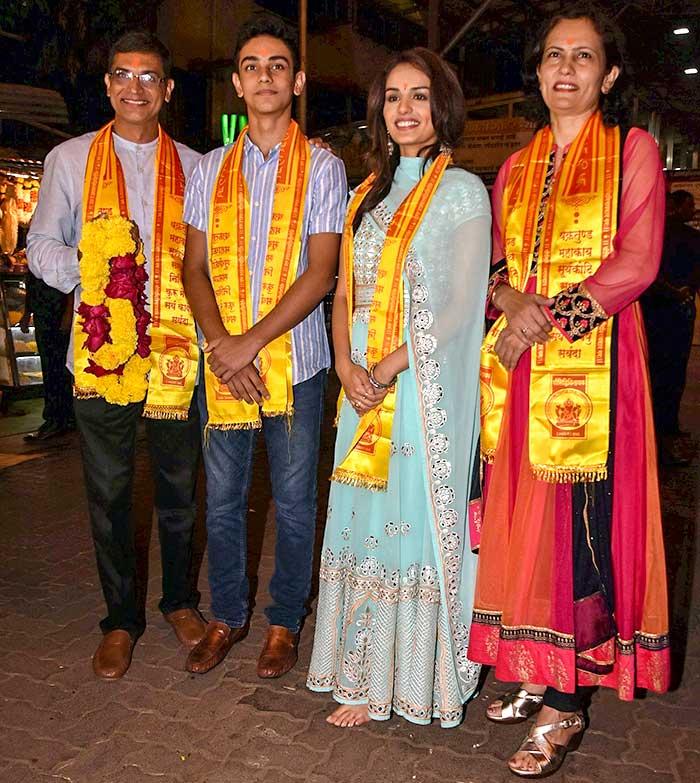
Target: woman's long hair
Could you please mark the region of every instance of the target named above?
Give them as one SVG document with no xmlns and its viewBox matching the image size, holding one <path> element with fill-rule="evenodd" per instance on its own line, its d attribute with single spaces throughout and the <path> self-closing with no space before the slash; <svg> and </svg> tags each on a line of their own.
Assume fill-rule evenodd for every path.
<svg viewBox="0 0 700 783">
<path fill-rule="evenodd" d="M 390 189 L 400 158 L 399 148 L 396 143 L 390 156 L 388 146 L 388 132 L 383 114 L 387 78 L 394 68 L 402 64 L 409 64 L 424 73 L 430 79 L 430 104 L 432 120 L 437 138 L 434 144 L 420 151 L 427 162 L 439 154 L 441 147 L 453 148 L 458 145 L 464 132 L 465 104 L 461 87 L 455 75 L 447 63 L 435 53 L 420 46 L 392 56 L 370 86 L 368 98 L 367 119 L 371 143 L 368 158 L 369 165 L 376 178 L 355 219 L 354 228 L 358 227 L 363 214 L 371 210 L 386 197 Z"/>
<path fill-rule="evenodd" d="M 620 69 L 620 74 L 609 93 L 601 94 L 599 106 L 602 112 L 604 124 L 608 126 L 618 125 L 625 121 L 627 113 L 627 106 L 630 89 L 629 69 L 625 60 L 625 50 L 624 37 L 619 27 L 606 13 L 593 3 L 583 2 L 568 7 L 547 19 L 541 26 L 527 50 L 522 75 L 526 93 L 530 96 L 528 115 L 541 128 L 549 123 L 549 110 L 541 96 L 537 74 L 537 68 L 540 64 L 548 35 L 561 20 L 588 19 L 600 36 L 605 54 L 606 74 L 614 65 Z"/>
</svg>

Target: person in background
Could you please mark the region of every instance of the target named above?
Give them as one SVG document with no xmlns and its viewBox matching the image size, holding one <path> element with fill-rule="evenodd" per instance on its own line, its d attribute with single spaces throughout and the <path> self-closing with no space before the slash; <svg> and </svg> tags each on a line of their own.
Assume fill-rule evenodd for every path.
<svg viewBox="0 0 700 783">
<path fill-rule="evenodd" d="M 696 296 L 700 286 L 700 232 L 689 224 L 695 213 L 695 201 L 691 192 L 678 189 L 669 195 L 669 211 L 667 217 L 661 266 L 656 280 L 641 299 L 649 347 L 649 363 L 655 423 L 661 462 L 667 465 L 686 465 L 691 459 L 690 444 L 680 429 L 679 416 L 680 405 L 685 387 L 687 367 L 692 346 L 696 313 Z"/>
<path fill-rule="evenodd" d="M 480 667 L 467 659 L 476 559 L 469 547 L 468 509 L 474 467 L 478 468 L 479 349 L 483 335 L 483 311 L 489 266 L 490 210 L 486 190 L 478 177 L 452 165 L 451 149 L 458 144 L 464 128 L 464 99 L 458 82 L 445 60 L 420 47 L 392 57 L 372 85 L 368 100 L 372 174 L 353 194 L 346 218 L 341 267 L 332 317 L 336 370 L 342 384 L 335 461 L 322 554 L 314 646 L 306 685 L 313 691 L 330 692 L 338 704 L 326 720 L 337 727 L 353 727 L 374 720 L 388 720 L 393 712 L 419 725 L 438 719 L 443 727 L 457 726 L 477 686 Z"/>
<path fill-rule="evenodd" d="M 475 661 L 494 666 L 497 679 L 522 683 L 489 705 L 486 716 L 494 722 L 517 723 L 537 715 L 519 750 L 508 761 L 509 770 L 520 777 L 542 777 L 555 773 L 584 732 L 583 699 L 587 688 L 600 685 L 614 688 L 621 699 L 632 700 L 637 689 L 667 691 L 671 674 L 665 561 L 644 331 L 638 298 L 657 276 L 663 238 L 665 183 L 655 140 L 638 128 L 623 131 L 618 80 L 624 72 L 621 35 L 605 13 L 588 5 L 568 7 L 544 21 L 525 67 L 528 77 L 541 98 L 541 127 L 527 147 L 513 154 L 502 166 L 493 189 L 494 231 L 490 307 L 499 316 L 482 346 L 482 453 L 487 463 L 484 512 L 469 653 Z"/>
<path fill-rule="evenodd" d="M 73 315 L 73 295 L 64 293 L 49 286 L 28 271 L 24 313 L 19 324 L 22 333 L 28 333 L 33 318 L 37 348 L 41 363 L 44 395 L 43 422 L 36 432 L 25 435 L 24 440 L 28 442 L 43 442 L 76 429 L 73 407 L 72 378 L 66 367 L 66 363 Z"/>
<path fill-rule="evenodd" d="M 204 429 L 203 454 L 207 477 L 208 558 L 213 617 L 200 644 L 189 654 L 187 669 L 202 674 L 221 662 L 234 644 L 247 634 L 250 612 L 246 566 L 248 494 L 253 468 L 256 431 L 261 430 L 265 439 L 275 510 L 276 542 L 274 571 L 269 588 L 272 602 L 265 612 L 269 624 L 256 671 L 261 678 L 277 678 L 291 669 L 297 660 L 297 643 L 311 585 L 316 518 L 317 470 L 325 382 L 330 358 L 321 302 L 334 283 L 348 186 L 342 161 L 324 148 L 312 147 L 292 117 L 292 102 L 305 88 L 305 74 L 300 70 L 295 33 L 277 18 L 262 14 L 242 25 L 235 50 L 233 83 L 239 97 L 245 101 L 249 124 L 234 144 L 214 150 L 202 158 L 187 186 L 184 218 L 188 225 L 184 278 L 186 294 L 206 341 L 205 387 L 200 397 Z"/>
<path fill-rule="evenodd" d="M 149 33 L 133 32 L 124 34 L 112 47 L 105 82 L 107 95 L 114 111 L 114 120 L 101 129 L 62 143 L 47 155 L 38 203 L 28 237 L 27 252 L 30 270 L 47 284 L 65 293 L 75 291 L 75 317 L 67 365 L 76 378 L 74 407 L 80 438 L 92 534 L 107 615 L 99 624 L 104 635 L 93 657 L 94 675 L 108 680 L 122 677 L 130 666 L 134 644 L 145 628 L 146 620 L 138 596 L 132 503 L 137 429 L 143 416 L 153 472 L 163 573 L 160 610 L 182 644 L 189 650 L 201 639 L 205 625 L 197 610 L 199 595 L 191 575 L 193 529 L 196 517 L 196 481 L 200 454 L 199 423 L 195 392 L 199 354 L 194 322 L 182 289 L 181 270 L 186 230 L 182 218 L 185 182 L 201 155 L 170 138 L 159 124 L 159 114 L 173 93 L 169 52 L 159 39 Z M 89 324 L 102 327 L 93 301 L 81 302 L 81 279 L 89 273 L 85 254 L 77 251 L 87 224 L 111 217 L 129 218 L 136 225 L 143 248 L 143 266 L 137 270 L 142 286 L 148 286 L 147 299 L 136 321 L 131 306 L 125 323 L 129 340 L 139 351 L 137 394 L 123 392 L 124 366 L 109 375 L 90 351 Z M 123 303 L 134 300 L 134 261 L 127 258 L 112 260 L 109 282 L 99 295 L 124 296 Z M 112 317 L 110 335 L 120 326 Z"/>
</svg>

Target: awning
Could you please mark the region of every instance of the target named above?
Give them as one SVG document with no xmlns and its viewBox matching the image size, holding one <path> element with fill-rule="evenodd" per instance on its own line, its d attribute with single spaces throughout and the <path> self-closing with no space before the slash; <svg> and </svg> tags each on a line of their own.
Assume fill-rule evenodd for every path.
<svg viewBox="0 0 700 783">
<path fill-rule="evenodd" d="M 67 126 L 69 122 L 68 111 L 63 97 L 57 91 L 24 85 L 0 83 L 0 120 L 9 119 L 21 122 L 48 132 L 63 138 L 70 138 L 72 135 L 54 126 Z"/>
</svg>

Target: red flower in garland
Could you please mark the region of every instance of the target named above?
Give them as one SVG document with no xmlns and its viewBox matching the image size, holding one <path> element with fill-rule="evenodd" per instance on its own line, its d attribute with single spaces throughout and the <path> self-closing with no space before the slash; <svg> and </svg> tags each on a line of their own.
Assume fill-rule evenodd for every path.
<svg viewBox="0 0 700 783">
<path fill-rule="evenodd" d="M 109 338 L 111 327 L 107 319 L 109 315 L 109 309 L 104 305 L 91 306 L 83 302 L 78 309 L 78 314 L 83 318 L 83 324 L 82 329 L 88 336 L 85 342 L 87 349 L 92 353 L 96 352 Z"/>
<path fill-rule="evenodd" d="M 85 370 L 86 374 L 91 374 L 97 377 L 103 377 L 107 375 L 113 375 L 122 376 L 124 369 L 124 364 L 113 370 L 106 370 L 88 357 L 88 366 Z"/>
<path fill-rule="evenodd" d="M 147 278 L 145 270 L 137 265 L 133 255 L 114 257 L 110 263 L 110 279 L 105 289 L 105 296 L 112 298 L 128 299 L 136 306 L 140 296 L 143 292 L 143 284 Z"/>
<path fill-rule="evenodd" d="M 133 304 L 137 337 L 136 354 L 145 360 L 150 354 L 151 337 L 147 333 L 151 318 L 150 314 L 146 309 L 147 298 L 145 288 L 148 277 L 144 267 L 137 264 L 133 253 L 122 256 L 116 256 L 110 260 L 110 278 L 104 290 L 106 297 L 113 299 L 126 299 Z M 83 321 L 82 329 L 88 336 L 85 345 L 91 353 L 95 353 L 105 342 L 112 342 L 110 336 L 111 326 L 109 321 L 110 313 L 106 305 L 91 306 L 83 302 L 77 310 Z M 89 365 L 85 372 L 100 377 L 111 374 L 122 376 L 124 364 L 114 369 L 105 369 L 89 358 Z"/>
</svg>

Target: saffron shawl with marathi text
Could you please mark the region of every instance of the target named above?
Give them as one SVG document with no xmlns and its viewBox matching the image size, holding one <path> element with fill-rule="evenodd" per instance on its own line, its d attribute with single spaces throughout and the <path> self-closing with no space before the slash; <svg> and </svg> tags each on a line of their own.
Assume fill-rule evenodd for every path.
<svg viewBox="0 0 700 783">
<path fill-rule="evenodd" d="M 199 351 L 197 344 L 194 320 L 181 283 L 186 229 L 182 218 L 185 178 L 174 141 L 159 127 L 155 169 L 154 208 L 149 288 L 150 292 L 150 358 L 151 362 L 144 416 L 162 419 L 187 419 L 196 380 Z M 86 167 L 83 201 L 83 224 L 101 215 L 120 215 L 128 219 L 127 189 L 122 168 L 114 149 L 112 121 L 98 132 L 91 144 Z M 87 352 L 80 319 L 76 319 L 74 326 L 75 376 L 75 390 L 78 397 L 96 396 L 91 376 L 85 372 L 88 366 Z"/>
</svg>

